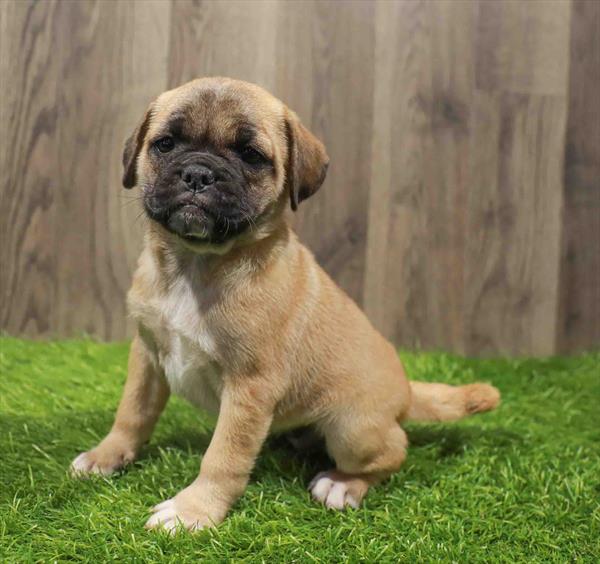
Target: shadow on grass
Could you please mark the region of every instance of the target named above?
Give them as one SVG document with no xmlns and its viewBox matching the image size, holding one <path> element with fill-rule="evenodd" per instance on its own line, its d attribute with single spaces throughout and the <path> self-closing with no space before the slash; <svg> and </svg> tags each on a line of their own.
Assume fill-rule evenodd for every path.
<svg viewBox="0 0 600 564">
<path fill-rule="evenodd" d="M 495 449 L 499 449 L 524 442 L 520 434 L 502 428 L 494 429 L 487 429 L 476 427 L 457 427 L 449 423 L 443 426 L 439 425 L 427 425 L 416 427 L 410 427 L 407 432 L 409 439 L 410 451 L 431 445 L 438 445 L 438 458 L 445 458 L 462 455 L 466 447 L 479 444 L 489 445 Z"/>
<path fill-rule="evenodd" d="M 6 446 L 6 438 L 10 437 L 11 448 L 16 457 L 13 477 L 7 471 L 3 481 L 6 488 L 23 482 L 23 472 L 31 467 L 54 473 L 67 469 L 71 461 L 79 452 L 92 448 L 109 431 L 114 413 L 104 410 L 72 413 L 63 413 L 37 418 L 10 415 L 0 417 L 0 427 L 3 439 L 0 443 Z M 497 453 L 523 440 L 519 434 L 502 429 L 487 429 L 434 424 L 430 425 L 409 426 L 410 458 L 418 459 L 420 449 L 436 445 L 433 457 L 448 464 L 453 458 L 462 456 L 468 446 L 487 445 Z M 273 481 L 298 479 L 306 484 L 318 472 L 332 467 L 333 463 L 327 455 L 322 441 L 306 446 L 299 450 L 293 445 L 288 434 L 271 436 L 264 447 L 253 472 L 253 481 Z M 158 464 L 162 456 L 161 450 L 174 450 L 197 457 L 199 468 L 201 456 L 209 445 L 212 434 L 212 430 L 195 429 L 189 419 L 182 420 L 171 412 L 151 443 L 142 450 L 139 461 L 145 464 Z M 427 472 L 436 473 L 441 470 L 432 466 Z"/>
<path fill-rule="evenodd" d="M 257 461 L 253 474 L 254 480 L 285 479 L 297 478 L 305 484 L 318 472 L 336 466 L 327 453 L 323 439 L 310 442 L 297 448 L 298 436 L 304 433 L 295 431 L 269 437 Z M 500 428 L 494 429 L 487 429 L 476 427 L 456 427 L 451 424 L 441 425 L 436 424 L 411 427 L 407 432 L 409 439 L 409 457 L 415 458 L 420 456 L 419 450 L 432 446 L 436 447 L 434 458 L 448 464 L 452 458 L 463 456 L 469 447 L 486 445 L 497 454 L 501 451 L 523 442 L 523 438 L 517 433 Z M 148 449 L 148 457 L 152 457 L 160 448 L 177 448 L 187 452 L 204 453 L 210 442 L 211 434 L 201 434 L 188 429 L 180 433 L 168 435 Z M 439 469 L 432 466 L 431 473 L 438 473 Z M 300 443 L 305 438 L 301 436 Z"/>
</svg>

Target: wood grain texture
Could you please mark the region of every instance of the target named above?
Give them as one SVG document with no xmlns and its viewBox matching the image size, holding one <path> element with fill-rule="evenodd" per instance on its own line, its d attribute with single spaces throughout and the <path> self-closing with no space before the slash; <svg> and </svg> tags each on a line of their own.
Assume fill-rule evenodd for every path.
<svg viewBox="0 0 600 564">
<path fill-rule="evenodd" d="M 511 2 L 493 3 L 479 2 L 477 14 L 476 86 L 471 123 L 471 137 L 465 281 L 465 351 L 471 354 L 489 354 L 499 351 L 509 351 L 514 354 L 549 354 L 555 351 L 558 314 L 558 282 L 562 227 L 562 176 L 567 84 L 569 25 L 569 2 Z"/>
<path fill-rule="evenodd" d="M 561 170 L 566 107 L 564 98 L 540 97 L 508 93 L 478 93 L 474 106 L 466 255 L 466 290 L 465 315 L 468 328 L 465 347 L 468 353 L 490 354 L 499 351 L 510 351 L 515 354 L 550 354 L 554 349 L 556 334 L 562 199 Z"/>
<path fill-rule="evenodd" d="M 577 0 L 573 5 L 571 24 L 570 67 L 570 88 L 567 123 L 564 178 L 564 228 L 560 283 L 560 315 L 558 333 L 558 351 L 565 352 L 599 347 L 600 341 L 600 101 L 600 3 L 595 1 Z"/>
<path fill-rule="evenodd" d="M 166 62 L 168 50 L 169 5 L 159 2 L 112 3 L 100 1 L 61 3 L 60 36 L 70 38 L 61 46 L 60 133 L 60 174 L 57 189 L 57 213 L 69 227 L 64 232 L 57 257 L 57 302 L 64 305 L 57 312 L 57 329 L 62 335 L 81 330 L 107 337 L 121 332 L 126 320 L 125 304 L 114 299 L 114 295 L 123 296 L 129 286 L 131 269 L 140 250 L 141 226 L 134 221 L 140 209 L 127 203 L 132 194 L 122 191 L 120 161 L 124 140 L 132 131 L 150 100 L 166 87 Z"/>
<path fill-rule="evenodd" d="M 276 57 L 276 42 L 278 3 L 273 0 L 248 1 L 244 0 L 232 0 L 225 2 L 217 2 L 209 0 L 174 0 L 172 10 L 169 69 L 169 85 L 173 87 L 198 77 L 207 76 L 228 76 L 254 82 L 270 90 L 274 87 Z"/>
<path fill-rule="evenodd" d="M 150 100 L 161 91 L 202 75 L 227 75 L 259 83 L 284 100 L 327 145 L 332 164 L 325 185 L 294 214 L 296 229 L 322 265 L 365 310 L 378 329 L 402 347 L 450 350 L 472 354 L 544 354 L 600 347 L 600 2 L 593 0 L 322 0 L 124 0 L 117 2 L 98 0 L 0 1 L 0 127 L 10 141 L 0 146 L 0 328 L 14 334 L 35 336 L 91 334 L 112 340 L 128 336 L 124 296 L 141 242 L 138 194 L 120 189 L 122 142 L 136 125 Z"/>
<path fill-rule="evenodd" d="M 491 1 L 482 0 L 478 4 L 478 23 L 476 43 L 478 56 L 477 61 L 477 84 L 481 89 L 490 90 L 502 89 L 504 91 L 526 94 L 546 94 L 565 95 L 568 87 L 567 81 L 569 58 L 569 32 L 570 0 L 535 0 L 531 1 L 513 0 Z"/>
<path fill-rule="evenodd" d="M 306 125 L 324 142 L 331 160 L 327 178 L 321 190 L 311 199 L 302 204 L 295 218 L 295 226 L 300 236 L 313 251 L 318 261 L 349 295 L 358 302 L 362 302 L 370 168 L 369 158 L 371 138 L 373 102 L 374 6 L 369 2 L 303 1 L 284 3 L 278 19 L 278 69 L 275 93 L 297 112 Z"/>
<path fill-rule="evenodd" d="M 47 335 L 53 331 L 56 306 L 54 299 L 58 284 L 55 260 L 58 244 L 56 240 L 55 185 L 59 152 L 58 138 L 58 89 L 55 78 L 59 75 L 59 60 L 52 55 L 58 47 L 57 20 L 57 2 L 2 2 L 0 6 L 0 68 L 1 104 L 0 124 L 5 141 L 0 148 L 1 192 L 0 249 L 1 327 L 10 333 L 29 335 Z"/>
<path fill-rule="evenodd" d="M 141 231 L 135 220 L 140 210 L 129 205 L 120 186 L 120 157 L 124 139 L 132 130 L 149 100 L 166 87 L 166 64 L 169 4 L 158 2 L 115 3 L 97 2 L 11 2 L 3 4 L 3 26 L 11 31 L 3 34 L 2 83 L 8 85 L 14 102 L 2 106 L 7 109 L 7 128 L 17 140 L 11 151 L 3 153 L 8 173 L 2 197 L 12 221 L 2 223 L 8 227 L 3 263 L 9 265 L 2 277 L 3 328 L 13 333 L 32 335 L 71 335 L 85 332 L 107 338 L 124 337 L 126 322 L 124 297 L 140 247 Z"/>
<path fill-rule="evenodd" d="M 467 189 L 469 108 L 472 89 L 473 63 L 472 55 L 473 13 L 471 5 L 434 2 L 388 3 L 378 2 L 378 37 L 386 41 L 378 47 L 375 117 L 376 124 L 373 149 L 365 301 L 367 311 L 385 334 L 409 346 L 431 348 L 442 342 L 454 350 L 461 350 L 463 339 L 462 297 L 463 291 L 464 205 Z"/>
</svg>

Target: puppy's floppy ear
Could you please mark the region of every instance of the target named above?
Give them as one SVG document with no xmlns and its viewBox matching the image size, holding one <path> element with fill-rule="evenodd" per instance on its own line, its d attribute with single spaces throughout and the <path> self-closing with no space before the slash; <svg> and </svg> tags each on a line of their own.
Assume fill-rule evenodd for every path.
<svg viewBox="0 0 600 564">
<path fill-rule="evenodd" d="M 288 153 L 288 158 L 286 170 L 286 188 L 289 192 L 291 207 L 295 212 L 299 203 L 311 196 L 319 189 L 325 179 L 329 161 L 324 145 L 309 131 L 304 127 L 295 113 L 287 109 L 285 119 Z"/>
<path fill-rule="evenodd" d="M 128 189 L 131 188 L 137 184 L 137 158 L 142 148 L 149 124 L 153 109 L 153 105 L 151 105 L 146 112 L 142 120 L 125 143 L 122 159 L 124 170 L 122 180 L 123 186 Z"/>
</svg>

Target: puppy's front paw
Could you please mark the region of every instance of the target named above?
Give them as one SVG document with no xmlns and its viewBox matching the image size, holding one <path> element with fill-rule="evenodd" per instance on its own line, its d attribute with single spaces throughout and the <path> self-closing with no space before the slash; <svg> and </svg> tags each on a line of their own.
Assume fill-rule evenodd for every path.
<svg viewBox="0 0 600 564">
<path fill-rule="evenodd" d="M 134 460 L 136 455 L 135 451 L 127 446 L 116 441 L 105 439 L 98 446 L 91 450 L 80 454 L 71 462 L 70 471 L 71 475 L 75 477 L 84 477 L 91 474 L 106 475 L 110 475 Z"/>
<path fill-rule="evenodd" d="M 369 487 L 368 482 L 361 477 L 349 475 L 335 470 L 318 473 L 310 483 L 308 488 L 314 499 L 326 505 L 327 509 L 333 509 L 342 510 L 347 507 L 358 508 Z"/>
<path fill-rule="evenodd" d="M 219 510 L 209 507 L 210 504 L 202 502 L 202 495 L 191 485 L 182 491 L 174 497 L 163 502 L 152 508 L 153 515 L 147 521 L 145 527 L 149 529 L 163 529 L 174 535 L 179 527 L 193 531 L 209 527 L 214 527 L 223 521 L 226 511 Z"/>
</svg>

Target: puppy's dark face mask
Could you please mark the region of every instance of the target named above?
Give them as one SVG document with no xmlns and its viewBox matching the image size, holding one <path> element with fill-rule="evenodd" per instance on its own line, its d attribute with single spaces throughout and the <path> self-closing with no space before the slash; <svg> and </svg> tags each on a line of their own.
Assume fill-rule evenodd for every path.
<svg viewBox="0 0 600 564">
<path fill-rule="evenodd" d="M 254 86 L 225 79 L 201 79 L 164 94 L 150 107 L 143 120 L 126 144 L 123 158 L 125 170 L 123 181 L 125 187 L 142 185 L 144 207 L 149 218 L 159 223 L 170 232 L 191 243 L 221 245 L 274 219 L 288 191 L 292 208 L 296 209 L 298 202 L 314 193 L 323 181 L 327 164 L 327 157 L 321 143 L 302 127 L 296 116 L 270 95 Z"/>
<path fill-rule="evenodd" d="M 275 182 L 276 171 L 270 151 L 256 142 L 257 135 L 253 126 L 247 124 L 239 125 L 225 140 L 211 138 L 210 132 L 186 127 L 192 120 L 184 116 L 169 119 L 164 130 L 150 140 L 147 159 L 155 173 L 153 180 L 144 186 L 144 206 L 149 217 L 160 223 L 168 230 L 188 240 L 219 244 L 239 235 L 256 223 L 269 202 L 264 197 L 267 185 Z"/>
</svg>

